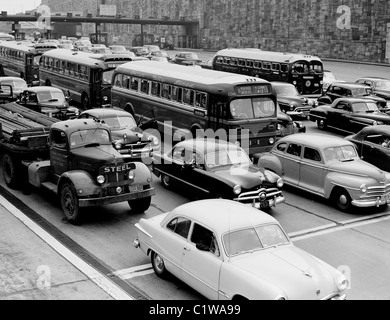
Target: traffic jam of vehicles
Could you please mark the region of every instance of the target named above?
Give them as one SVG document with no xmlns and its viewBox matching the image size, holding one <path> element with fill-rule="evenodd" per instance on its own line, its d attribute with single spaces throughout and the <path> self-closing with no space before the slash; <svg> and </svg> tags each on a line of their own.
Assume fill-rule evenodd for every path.
<svg viewBox="0 0 390 320">
<path fill-rule="evenodd" d="M 390 201 L 390 79 L 372 76 L 359 78 L 352 82 L 334 80 L 324 84 L 324 69 L 320 57 L 246 49 L 227 49 L 219 51 L 206 63 L 193 51 L 182 51 L 171 55 L 155 46 L 93 46 L 89 41 L 69 41 L 69 51 L 82 52 L 77 69 L 70 69 L 64 54 L 56 58 L 54 50 L 50 56 L 50 62 L 46 62 L 44 53 L 35 52 L 36 61 L 30 75 L 15 76 L 15 70 L 0 77 L 0 143 L 2 178 L 8 189 L 17 190 L 26 185 L 53 195 L 69 224 L 81 226 L 89 218 L 83 211 L 88 207 L 103 207 L 110 213 L 110 205 L 127 203 L 130 214 L 137 218 L 130 244 L 147 258 L 155 274 L 166 282 L 172 281 L 172 275 L 209 300 L 344 300 L 348 298 L 349 279 L 335 266 L 297 247 L 273 213 L 288 201 L 289 192 L 303 192 L 304 196 L 343 213 L 350 213 L 359 208 L 368 216 L 374 210 L 386 211 Z M 73 81 L 88 82 L 104 71 L 95 72 L 86 63 L 96 58 L 93 54 L 105 55 L 117 63 L 114 67 L 111 61 L 106 64 L 106 83 L 95 92 L 77 92 L 76 85 L 69 89 L 50 85 L 61 81 L 61 75 Z M 190 74 L 190 78 L 171 83 L 160 76 L 149 79 L 127 66 L 141 67 L 145 64 L 172 69 L 167 77 L 180 79 L 179 72 Z M 189 197 L 187 203 L 154 216 L 147 215 L 156 198 L 170 196 Z M 168 114 L 171 136 L 167 136 L 161 109 L 164 104 L 171 110 L 177 108 L 180 112 Z M 210 139 L 205 133 L 227 128 L 229 132 L 222 140 L 219 134 Z M 177 119 L 189 118 L 190 126 L 183 128 L 174 124 Z M 1 43 L 3 52 L 17 50 L 15 45 Z M 226 83 L 230 80 L 239 82 L 229 94 Z M 37 85 L 37 77 L 45 71 L 45 82 Z M 267 149 L 261 152 L 251 152 L 252 148 L 267 145 Z M 313 122 L 322 133 L 311 133 Z M 11 62 L 0 60 L 5 71 Z M 191 79 L 191 75 L 206 86 L 201 86 Z M 121 65 L 119 56 L 128 56 Z M 253 135 L 255 129 L 260 132 L 256 139 Z M 261 132 L 256 125 L 268 129 Z M 122 101 L 124 96 L 128 98 L 126 105 Z M 249 127 L 249 136 L 244 133 Z"/>
</svg>

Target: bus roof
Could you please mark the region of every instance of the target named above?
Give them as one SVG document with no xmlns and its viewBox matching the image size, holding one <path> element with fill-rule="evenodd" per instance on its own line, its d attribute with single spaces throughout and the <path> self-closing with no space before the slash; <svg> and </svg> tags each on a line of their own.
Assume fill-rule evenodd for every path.
<svg viewBox="0 0 390 320">
<path fill-rule="evenodd" d="M 224 49 L 217 52 L 215 56 L 222 56 L 238 58 L 257 60 L 261 60 L 273 62 L 286 63 L 292 63 L 300 60 L 313 61 L 317 61 L 321 62 L 321 60 L 318 56 L 307 55 L 300 53 L 288 53 L 267 51 L 263 51 L 259 49 L 251 48 L 242 49 L 228 48 L 229 49 Z"/>
<path fill-rule="evenodd" d="M 91 58 L 88 53 L 78 51 L 74 51 L 66 49 L 53 49 L 43 53 L 42 57 L 48 57 L 55 58 L 72 62 L 89 66 L 90 67 L 99 67 L 104 68 L 104 63 L 95 58 Z"/>
<path fill-rule="evenodd" d="M 116 73 L 123 73 L 128 74 L 130 70 L 133 74 L 137 74 L 141 77 L 149 74 L 152 79 L 161 78 L 166 80 L 170 79 L 170 82 L 179 81 L 185 82 L 189 84 L 194 83 L 199 83 L 204 85 L 223 84 L 251 83 L 255 82 L 260 83 L 269 83 L 268 81 L 259 78 L 243 75 L 200 68 L 195 68 L 188 66 L 184 66 L 176 64 L 167 63 L 163 63 L 156 61 L 133 61 L 121 65 L 116 68 Z"/>
<path fill-rule="evenodd" d="M 92 58 L 100 60 L 105 62 L 110 61 L 108 62 L 123 61 L 133 61 L 132 57 L 128 54 L 122 53 L 124 54 L 101 54 L 89 53 L 88 55 Z"/>
<path fill-rule="evenodd" d="M 19 50 L 25 52 L 30 52 L 32 53 L 36 52 L 35 48 L 25 43 L 13 41 L 7 41 L 5 42 L 0 42 L 0 47 L 4 47 L 12 49 Z"/>
</svg>

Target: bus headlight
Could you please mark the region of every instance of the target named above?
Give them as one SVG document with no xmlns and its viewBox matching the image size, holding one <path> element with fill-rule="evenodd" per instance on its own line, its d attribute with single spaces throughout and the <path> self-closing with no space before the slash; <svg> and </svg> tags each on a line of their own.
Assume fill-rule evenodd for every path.
<svg viewBox="0 0 390 320">
<path fill-rule="evenodd" d="M 108 97 L 106 96 L 104 96 L 103 99 L 104 102 L 107 102 L 108 101 Z"/>
<path fill-rule="evenodd" d="M 282 188 L 284 185 L 284 180 L 281 178 L 280 177 L 277 181 L 277 186 L 278 188 Z"/>
<path fill-rule="evenodd" d="M 366 194 L 364 193 L 367 193 L 368 190 L 367 185 L 363 184 L 360 188 L 361 192 L 362 190 L 362 193 Z"/>
<path fill-rule="evenodd" d="M 101 175 L 100 174 L 97 178 L 97 182 L 100 184 L 104 184 L 105 182 L 105 176 Z"/>
<path fill-rule="evenodd" d="M 293 84 L 296 85 L 297 85 L 297 81 L 293 81 Z"/>
<path fill-rule="evenodd" d="M 34 74 L 33 77 L 34 79 L 38 79 L 38 75 Z"/>
<path fill-rule="evenodd" d="M 135 171 L 131 170 L 130 170 L 128 174 L 128 178 L 129 180 L 133 180 L 135 177 Z"/>
<path fill-rule="evenodd" d="M 241 193 L 242 189 L 243 188 L 239 185 L 236 185 L 233 189 L 234 194 L 239 195 Z"/>
<path fill-rule="evenodd" d="M 270 138 L 269 140 L 269 144 L 272 145 L 276 144 L 275 143 L 275 139 L 274 138 Z"/>
</svg>

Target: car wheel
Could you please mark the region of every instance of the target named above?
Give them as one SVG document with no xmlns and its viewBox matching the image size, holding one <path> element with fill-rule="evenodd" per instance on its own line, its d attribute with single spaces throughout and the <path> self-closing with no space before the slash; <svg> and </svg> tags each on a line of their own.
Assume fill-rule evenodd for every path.
<svg viewBox="0 0 390 320">
<path fill-rule="evenodd" d="M 151 261 L 153 269 L 156 275 L 161 278 L 166 278 L 168 274 L 168 272 L 166 269 L 164 261 L 162 257 L 158 254 L 154 252 L 152 252 L 151 257 Z"/>
<path fill-rule="evenodd" d="M 172 187 L 172 178 L 167 175 L 163 174 L 161 176 L 161 181 L 164 187 L 164 188 L 169 189 L 173 188 Z"/>
<path fill-rule="evenodd" d="M 61 205 L 64 213 L 68 221 L 73 224 L 78 224 L 80 220 L 80 210 L 78 198 L 76 189 L 73 185 L 69 183 L 66 183 L 62 186 L 60 195 L 61 197 Z"/>
<path fill-rule="evenodd" d="M 148 210 L 150 206 L 151 202 L 151 197 L 145 197 L 147 198 L 142 198 L 128 201 L 131 210 L 137 213 L 142 213 Z"/>
<path fill-rule="evenodd" d="M 324 130 L 328 127 L 327 126 L 326 120 L 321 119 L 317 121 L 317 125 L 320 130 Z"/>
<path fill-rule="evenodd" d="M 352 204 L 352 200 L 348 192 L 344 189 L 339 188 L 341 189 L 336 190 L 334 194 L 334 201 L 337 208 L 342 211 L 347 212 L 351 209 Z"/>
</svg>

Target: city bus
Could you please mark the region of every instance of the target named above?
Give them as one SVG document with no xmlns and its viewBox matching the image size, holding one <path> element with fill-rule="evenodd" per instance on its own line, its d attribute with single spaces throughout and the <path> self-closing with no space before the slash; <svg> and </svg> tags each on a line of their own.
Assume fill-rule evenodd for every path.
<svg viewBox="0 0 390 320">
<path fill-rule="evenodd" d="M 188 137 L 210 136 L 204 133 L 215 132 L 217 138 L 241 145 L 251 155 L 269 151 L 276 141 L 277 121 L 277 98 L 270 82 L 258 78 L 173 64 L 169 64 L 152 61 L 134 61 L 117 67 L 114 72 L 112 94 L 111 98 L 113 107 L 122 108 L 136 117 L 149 120 L 148 116 L 152 115 L 158 123 L 158 130 L 166 136 L 167 132 L 171 134 L 172 142 L 179 141 Z M 225 134 L 224 140 L 218 133 Z"/>
<path fill-rule="evenodd" d="M 70 99 L 75 102 L 80 104 L 82 109 L 88 109 L 92 107 L 110 107 L 111 89 L 111 83 L 113 70 L 120 64 L 131 60 L 130 56 L 126 55 L 113 55 L 101 56 L 79 51 L 74 51 L 66 49 L 55 49 L 45 52 L 41 57 L 39 67 L 40 84 L 59 88 L 69 95 Z"/>
<path fill-rule="evenodd" d="M 222 71 L 247 75 L 262 78 L 269 81 L 279 81 L 288 82 L 294 84 L 301 95 L 317 95 L 322 93 L 323 78 L 324 74 L 323 64 L 320 57 L 296 53 L 288 53 L 265 51 L 258 49 L 248 48 L 246 49 L 226 49 L 218 51 L 212 60 L 212 69 Z"/>
<path fill-rule="evenodd" d="M 3 72 L 5 76 L 10 76 L 19 77 L 25 80 L 29 86 L 34 86 L 39 85 L 39 61 L 41 54 L 37 52 L 34 48 L 30 46 L 20 42 L 10 41 L 0 42 L 0 64 L 2 67 Z"/>
<path fill-rule="evenodd" d="M 37 52 L 42 54 L 47 51 L 55 49 L 59 48 L 58 47 L 58 45 L 56 43 L 52 42 L 40 42 L 42 43 L 37 43 L 33 45 L 33 46 Z"/>
</svg>

